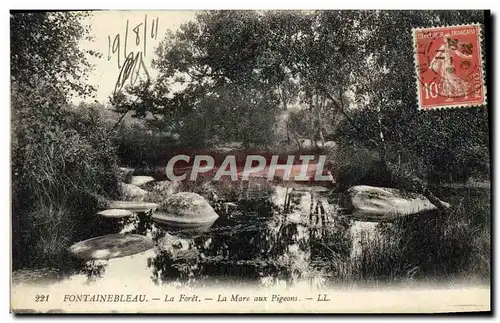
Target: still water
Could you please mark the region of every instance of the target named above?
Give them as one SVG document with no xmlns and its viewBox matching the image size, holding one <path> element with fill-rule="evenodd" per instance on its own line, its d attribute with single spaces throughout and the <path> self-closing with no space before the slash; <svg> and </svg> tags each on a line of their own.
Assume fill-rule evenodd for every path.
<svg viewBox="0 0 500 323">
<path fill-rule="evenodd" d="M 255 197 L 239 199 L 237 203 L 216 208 L 220 216 L 211 227 L 199 230 L 179 230 L 159 225 L 151 219 L 150 215 L 142 214 L 126 219 L 113 219 L 96 217 L 93 223 L 93 237 L 118 233 L 130 233 L 142 235 L 152 238 L 156 248 L 134 255 L 115 259 L 83 262 L 66 254 L 55 268 L 20 269 L 13 272 L 13 284 L 33 284 L 92 285 L 105 286 L 109 281 L 160 286 L 194 287 L 223 285 L 240 286 L 293 286 L 300 283 L 317 288 L 344 283 L 354 273 L 362 278 L 375 274 L 390 282 L 396 278 L 395 273 L 406 279 L 445 271 L 448 278 L 455 272 L 464 272 L 465 266 L 451 258 L 445 260 L 439 250 L 476 253 L 472 250 L 459 251 L 463 243 L 444 246 L 449 240 L 441 240 L 450 224 L 439 224 L 435 215 L 404 220 L 398 228 L 399 238 L 375 248 L 370 247 L 383 228 L 389 233 L 393 224 L 381 224 L 355 221 L 341 213 L 336 194 L 324 193 L 296 192 L 287 202 L 288 188 L 277 186 L 271 190 Z M 464 201 L 464 196 L 469 196 L 472 201 L 486 201 L 478 204 L 465 216 L 477 219 L 489 219 L 489 192 L 481 190 L 480 195 L 453 190 L 453 194 L 447 194 L 450 202 L 459 201 L 473 205 L 470 201 Z M 362 244 L 372 251 L 377 251 L 383 256 L 372 261 L 373 254 L 362 254 Z M 385 254 L 385 248 L 402 254 Z M 391 249 L 388 244 L 400 243 L 400 247 Z M 441 228 L 432 234 L 427 228 Z"/>
<path fill-rule="evenodd" d="M 46 268 L 34 270 L 19 270 L 14 273 L 14 282 L 28 283 L 33 280 L 41 284 L 64 280 L 78 281 L 84 284 L 89 284 L 119 277 L 136 282 L 140 280 L 150 284 L 178 284 L 184 286 L 206 286 L 223 283 L 246 285 L 292 284 L 298 281 L 314 285 L 320 285 L 326 282 L 329 264 L 334 257 L 350 256 L 350 241 L 341 237 L 349 232 L 349 222 L 337 217 L 336 205 L 331 198 L 308 192 L 300 192 L 291 197 L 288 208 L 284 210 L 288 190 L 278 186 L 268 194 L 261 194 L 257 197 L 241 200 L 236 204 L 226 205 L 217 210 L 220 216 L 210 228 L 183 230 L 166 227 L 154 222 L 148 214 L 142 214 L 126 219 L 99 218 L 95 224 L 95 236 L 116 233 L 132 233 L 151 237 L 157 248 L 135 255 L 114 259 L 83 262 L 69 256 L 58 268 Z M 330 245 L 337 245 L 334 251 Z"/>
</svg>

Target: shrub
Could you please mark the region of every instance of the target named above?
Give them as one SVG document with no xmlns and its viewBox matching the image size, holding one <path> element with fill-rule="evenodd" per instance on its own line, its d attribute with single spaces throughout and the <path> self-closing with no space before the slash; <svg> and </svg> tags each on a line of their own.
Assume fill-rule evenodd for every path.
<svg viewBox="0 0 500 323">
<path fill-rule="evenodd" d="M 330 159 L 332 162 L 333 173 L 338 185 L 340 191 L 355 185 L 365 184 L 363 185 L 384 186 L 390 184 L 390 176 L 380 160 L 380 158 L 376 152 L 363 148 L 358 148 L 355 146 L 342 146 L 337 148 Z"/>
<path fill-rule="evenodd" d="M 332 273 L 333 279 L 343 282 L 362 282 L 366 283 L 381 282 L 409 282 L 415 280 L 428 280 L 436 282 L 447 281 L 460 281 L 464 279 L 476 282 L 482 282 L 490 280 L 490 269 L 491 249 L 489 191 L 482 189 L 468 189 L 459 191 L 454 189 L 444 192 L 439 192 L 442 198 L 454 205 L 454 211 L 446 214 L 431 212 L 415 216 L 404 217 L 388 223 L 381 223 L 376 226 L 376 232 L 372 232 L 369 239 L 361 239 L 361 250 L 357 257 L 346 257 L 335 259 L 332 263 Z"/>
<path fill-rule="evenodd" d="M 93 218 L 103 197 L 112 198 L 116 197 L 116 166 L 115 149 L 107 137 L 107 131 L 99 117 L 98 112 L 90 108 L 78 109 L 55 103 L 49 106 L 46 101 L 30 100 L 25 93 L 13 97 L 13 107 L 14 111 L 12 148 L 13 156 L 12 174 L 13 196 L 13 237 L 20 240 L 14 242 L 13 259 L 18 265 L 36 261 L 37 266 L 52 261 L 52 255 L 64 254 L 63 249 L 76 239 L 90 235 L 92 230 L 86 222 Z"/>
<path fill-rule="evenodd" d="M 175 143 L 174 137 L 168 133 L 148 130 L 145 126 L 141 126 L 136 124 L 131 125 L 123 124 L 114 136 L 113 140 L 118 147 L 118 156 L 122 164 L 133 167 L 138 168 L 150 167 L 166 160 L 169 153 L 172 147 Z"/>
</svg>

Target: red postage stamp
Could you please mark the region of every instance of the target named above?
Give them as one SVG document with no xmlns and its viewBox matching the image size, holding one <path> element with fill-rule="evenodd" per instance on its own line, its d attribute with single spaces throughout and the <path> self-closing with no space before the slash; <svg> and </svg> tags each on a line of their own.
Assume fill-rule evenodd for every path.
<svg viewBox="0 0 500 323">
<path fill-rule="evenodd" d="M 486 104 L 486 91 L 484 79 L 483 61 L 481 47 L 481 26 L 476 24 L 442 27 L 434 27 L 413 29 L 414 48 L 417 78 L 417 93 L 420 110 L 430 110 L 438 108 L 451 108 L 481 106 Z"/>
</svg>

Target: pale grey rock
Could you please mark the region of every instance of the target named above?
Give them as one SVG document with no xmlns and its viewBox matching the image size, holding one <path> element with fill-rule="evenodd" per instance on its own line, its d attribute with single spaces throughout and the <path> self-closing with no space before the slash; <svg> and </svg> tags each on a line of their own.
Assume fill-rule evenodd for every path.
<svg viewBox="0 0 500 323">
<path fill-rule="evenodd" d="M 347 208 L 349 213 L 354 217 L 364 221 L 377 221 L 390 220 L 399 217 L 435 210 L 438 209 L 427 198 L 422 195 L 391 188 L 376 187 L 361 185 L 352 187 L 347 191 L 348 199 L 348 204 Z M 443 202 L 445 206 L 449 207 L 449 203 Z"/>
</svg>

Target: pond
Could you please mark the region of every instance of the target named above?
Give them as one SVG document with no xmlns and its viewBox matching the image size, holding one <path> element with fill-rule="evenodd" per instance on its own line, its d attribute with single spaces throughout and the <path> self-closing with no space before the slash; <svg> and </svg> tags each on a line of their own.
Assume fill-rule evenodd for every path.
<svg viewBox="0 0 500 323">
<path fill-rule="evenodd" d="M 362 241 L 372 241 L 366 236 L 375 235 L 381 224 L 355 221 L 342 215 L 337 202 L 339 195 L 328 193 L 323 195 L 300 192 L 287 201 L 288 189 L 277 185 L 270 193 L 254 198 L 241 199 L 235 204 L 224 205 L 216 209 L 220 216 L 211 227 L 200 230 L 179 230 L 163 226 L 153 221 L 150 215 L 142 213 L 126 219 L 96 218 L 94 236 L 131 233 L 149 237 L 156 243 L 154 248 L 142 253 L 108 260 L 82 261 L 67 255 L 55 268 L 19 269 L 13 273 L 13 284 L 29 284 L 34 282 L 40 285 L 49 284 L 105 284 L 107 280 L 119 279 L 145 285 L 168 285 L 182 287 L 192 287 L 221 285 L 242 286 L 289 286 L 300 283 L 319 288 L 332 284 L 345 283 L 351 275 L 363 279 L 371 268 L 361 269 L 371 258 L 361 257 Z M 408 273 L 416 271 L 415 267 L 404 264 L 402 276 L 411 279 Z M 390 281 L 394 273 L 387 274 L 381 270 L 380 277 Z M 383 255 L 392 261 L 402 261 L 407 258 L 392 259 L 393 255 Z M 418 250 L 425 254 L 426 250 Z"/>
</svg>

